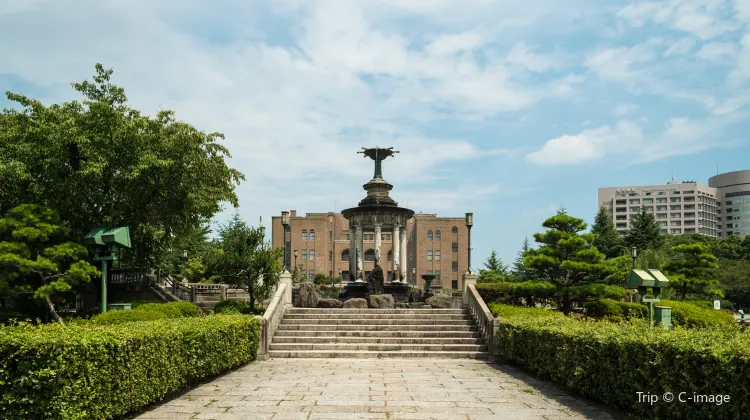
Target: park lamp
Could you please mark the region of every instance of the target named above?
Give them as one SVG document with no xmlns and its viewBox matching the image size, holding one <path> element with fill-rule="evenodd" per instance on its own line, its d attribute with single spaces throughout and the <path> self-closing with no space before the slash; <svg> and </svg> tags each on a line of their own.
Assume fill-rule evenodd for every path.
<svg viewBox="0 0 750 420">
<path fill-rule="evenodd" d="M 84 237 L 83 242 L 94 254 L 94 261 L 101 261 L 102 267 L 101 308 L 102 313 L 106 312 L 107 306 L 107 291 L 108 261 L 115 261 L 117 248 L 130 248 L 131 246 L 129 227 L 117 227 L 112 229 L 102 228 L 95 228 Z M 184 251 L 185 256 L 188 251 Z"/>
<path fill-rule="evenodd" d="M 634 246 L 632 246 L 630 252 L 631 250 L 631 257 L 634 259 L 636 259 L 638 255 L 638 248 Z"/>
<path fill-rule="evenodd" d="M 290 223 L 289 211 L 282 211 L 281 214 L 281 222 L 283 226 L 287 227 Z"/>
<path fill-rule="evenodd" d="M 473 213 L 466 213 L 465 216 L 465 222 L 467 227 L 472 227 L 473 225 Z"/>
</svg>

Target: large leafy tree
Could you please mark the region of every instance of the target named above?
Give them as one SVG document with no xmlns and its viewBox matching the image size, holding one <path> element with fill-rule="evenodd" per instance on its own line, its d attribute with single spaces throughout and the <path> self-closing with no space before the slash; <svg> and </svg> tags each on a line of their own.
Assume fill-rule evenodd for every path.
<svg viewBox="0 0 750 420">
<path fill-rule="evenodd" d="M 661 227 L 654 217 L 653 213 L 647 211 L 645 207 L 641 207 L 640 212 L 636 214 L 632 217 L 630 227 L 625 236 L 625 243 L 628 248 L 635 247 L 640 251 L 647 249 L 658 249 L 664 242 L 664 235 L 661 234 Z"/>
<path fill-rule="evenodd" d="M 78 237 L 96 226 L 131 226 L 133 248 L 124 258 L 141 267 L 154 263 L 155 250 L 165 247 L 170 240 L 220 211 L 222 201 L 238 205 L 234 189 L 243 178 L 241 173 L 227 166 L 228 150 L 218 142 L 224 137 L 219 133 L 205 133 L 186 123 L 176 120 L 173 112 L 164 110 L 151 117 L 129 107 L 123 89 L 110 83 L 112 72 L 97 64 L 94 80 L 71 84 L 85 99 L 47 106 L 35 99 L 8 91 L 7 98 L 21 108 L 4 110 L 0 124 L 0 214 L 22 203 L 40 204 L 57 212 Z"/>
<path fill-rule="evenodd" d="M 608 258 L 614 258 L 620 256 L 625 249 L 624 241 L 621 235 L 617 232 L 609 210 L 605 207 L 601 206 L 595 218 L 591 231 L 596 236 L 592 244 Z"/>
<path fill-rule="evenodd" d="M 536 250 L 529 250 L 524 260 L 527 267 L 534 269 L 543 279 L 557 285 L 558 305 L 561 311 L 566 314 L 571 311 L 572 298 L 577 295 L 584 295 L 581 286 L 589 286 L 602 281 L 613 272 L 613 267 L 605 261 L 605 256 L 592 245 L 595 235 L 588 233 L 581 233 L 588 227 L 583 220 L 570 216 L 562 209 L 554 216 L 542 222 L 546 232 L 534 234 L 535 241 L 541 245 Z"/>
<path fill-rule="evenodd" d="M 716 272 L 719 267 L 716 257 L 710 253 L 706 245 L 698 243 L 677 245 L 671 249 L 676 258 L 664 265 L 663 269 L 669 276 L 671 287 L 676 290 L 681 299 L 685 299 L 688 293 L 695 294 L 702 296 L 719 297 L 724 295 L 718 287 L 719 282 L 716 278 Z"/>
<path fill-rule="evenodd" d="M 506 280 L 508 275 L 508 267 L 497 254 L 495 250 L 493 249 L 491 254 L 484 263 L 485 269 L 480 270 L 478 282 L 483 283 L 500 282 Z"/>
<path fill-rule="evenodd" d="M 742 245 L 743 240 L 739 236 L 733 235 L 721 240 L 717 240 L 710 244 L 709 251 L 720 260 L 739 260 L 749 256 L 746 252 Z"/>
<path fill-rule="evenodd" d="M 250 296 L 250 303 L 254 305 L 256 299 L 261 300 L 268 298 L 273 287 L 277 285 L 282 267 L 281 257 L 283 252 L 283 248 L 272 249 L 269 243 L 264 243 L 260 228 L 253 228 L 242 221 L 238 214 L 235 214 L 229 223 L 219 228 L 219 236 L 214 249 L 205 255 L 204 262 L 206 268 L 205 272 L 208 277 L 217 276 L 223 282 L 247 290 Z"/>
<path fill-rule="evenodd" d="M 0 220 L 0 292 L 32 292 L 34 297 L 45 301 L 53 318 L 62 324 L 62 320 L 55 310 L 51 295 L 66 292 L 99 274 L 98 270 L 87 261 L 88 255 L 85 247 L 69 240 L 69 229 L 61 225 L 60 219 L 54 211 L 36 205 L 26 204 L 11 209 Z"/>
<path fill-rule="evenodd" d="M 724 294 L 726 299 L 736 304 L 740 307 L 750 307 L 750 261 L 744 260 L 727 260 L 721 262 L 721 269 L 716 272 L 717 279 Z"/>
</svg>

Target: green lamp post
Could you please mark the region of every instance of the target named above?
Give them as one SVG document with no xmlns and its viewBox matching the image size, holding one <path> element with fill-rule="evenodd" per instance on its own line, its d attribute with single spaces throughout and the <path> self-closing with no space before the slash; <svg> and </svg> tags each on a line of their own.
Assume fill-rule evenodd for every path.
<svg viewBox="0 0 750 420">
<path fill-rule="evenodd" d="M 111 229 L 101 228 L 97 228 L 88 233 L 82 242 L 91 248 L 95 254 L 94 261 L 101 261 L 102 267 L 101 308 L 102 313 L 106 312 L 107 308 L 107 293 L 108 261 L 116 261 L 116 250 L 119 248 L 130 248 L 131 246 L 129 227 L 119 227 Z"/>
<path fill-rule="evenodd" d="M 644 270 L 638 269 L 631 270 L 626 283 L 626 287 L 630 289 L 637 289 L 641 297 L 642 302 L 646 303 L 648 307 L 650 325 L 661 325 L 667 329 L 671 327 L 671 309 L 673 308 L 653 305 L 661 300 L 657 297 L 661 295 L 661 289 L 669 286 L 669 281 L 665 275 L 659 270 L 653 269 Z M 650 298 L 645 297 L 649 288 L 652 288 L 654 297 Z"/>
</svg>

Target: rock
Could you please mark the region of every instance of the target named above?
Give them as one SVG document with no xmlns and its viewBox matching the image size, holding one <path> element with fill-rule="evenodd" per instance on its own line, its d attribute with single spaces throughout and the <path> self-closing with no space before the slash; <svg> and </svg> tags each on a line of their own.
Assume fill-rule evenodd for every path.
<svg viewBox="0 0 750 420">
<path fill-rule="evenodd" d="M 317 306 L 321 308 L 340 308 L 344 305 L 342 301 L 338 299 L 328 298 L 322 298 L 324 299 L 320 299 Z"/>
<path fill-rule="evenodd" d="M 425 303 L 429 305 L 433 308 L 439 308 L 441 309 L 452 308 L 452 297 L 448 295 L 444 294 L 437 294 L 427 299 Z"/>
<path fill-rule="evenodd" d="M 375 265 L 377 266 L 371 271 L 366 280 L 368 289 L 368 294 L 375 294 L 382 293 L 384 289 L 384 274 L 382 269 L 379 265 Z"/>
<path fill-rule="evenodd" d="M 408 308 L 409 306 L 409 304 L 404 302 L 397 302 L 394 304 L 395 308 Z"/>
<path fill-rule="evenodd" d="M 368 300 L 369 308 L 387 309 L 394 308 L 394 300 L 391 294 L 384 294 L 378 295 L 372 294 L 374 295 L 369 295 Z"/>
<path fill-rule="evenodd" d="M 320 297 L 316 289 L 315 285 L 311 282 L 305 282 L 300 284 L 299 291 L 299 296 L 297 302 L 295 306 L 303 308 L 316 308 L 320 299 Z"/>
<path fill-rule="evenodd" d="M 365 299 L 359 298 L 353 298 L 348 300 L 343 303 L 343 308 L 346 309 L 367 309 L 368 307 L 367 302 Z"/>
<path fill-rule="evenodd" d="M 409 293 L 409 294 L 408 298 L 409 302 L 422 302 L 423 300 L 423 292 L 421 289 L 413 288 Z"/>
</svg>

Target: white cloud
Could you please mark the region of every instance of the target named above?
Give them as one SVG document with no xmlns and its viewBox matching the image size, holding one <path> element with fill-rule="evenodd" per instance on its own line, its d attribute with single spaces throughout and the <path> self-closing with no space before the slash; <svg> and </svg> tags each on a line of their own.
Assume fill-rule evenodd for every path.
<svg viewBox="0 0 750 420">
<path fill-rule="evenodd" d="M 507 56 L 507 62 L 518 65 L 534 72 L 544 72 L 548 70 L 553 66 L 554 62 L 552 57 L 535 53 L 535 49 L 530 47 L 524 43 L 517 43 L 510 51 Z"/>
<path fill-rule="evenodd" d="M 725 2 L 721 0 L 658 0 L 656 1 L 640 1 L 629 4 L 619 11 L 618 15 L 626 20 L 635 27 L 641 27 L 650 22 L 666 25 L 676 30 L 693 34 L 705 41 L 739 29 L 739 26 L 725 18 Z"/>
<path fill-rule="evenodd" d="M 640 64 L 651 62 L 655 57 L 655 53 L 649 45 L 637 45 L 632 47 L 628 47 L 605 49 L 599 51 L 591 55 L 585 60 L 584 65 L 590 70 L 606 80 L 628 83 L 643 77 L 643 71 L 637 67 Z"/>
<path fill-rule="evenodd" d="M 721 42 L 714 42 L 703 45 L 697 54 L 699 58 L 713 62 L 721 63 L 729 61 L 733 59 L 737 52 L 735 45 L 731 43 Z"/>
<path fill-rule="evenodd" d="M 638 108 L 638 105 L 630 103 L 623 103 L 616 106 L 615 111 L 615 115 L 620 116 L 622 116 L 634 113 Z"/>
<path fill-rule="evenodd" d="M 434 40 L 426 47 L 426 51 L 432 54 L 443 55 L 448 55 L 470 51 L 482 46 L 486 41 L 478 32 L 466 32 L 457 34 L 441 35 Z"/>
<path fill-rule="evenodd" d="M 664 56 L 668 57 L 687 54 L 693 47 L 696 43 L 691 39 L 686 37 L 681 39 L 673 44 L 664 52 Z"/>
</svg>

